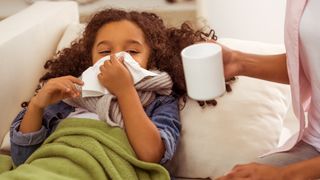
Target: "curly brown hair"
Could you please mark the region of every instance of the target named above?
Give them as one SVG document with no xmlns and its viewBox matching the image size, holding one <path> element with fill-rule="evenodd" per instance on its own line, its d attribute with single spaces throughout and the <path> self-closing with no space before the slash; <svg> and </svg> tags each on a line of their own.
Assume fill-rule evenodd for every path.
<svg viewBox="0 0 320 180">
<path fill-rule="evenodd" d="M 183 71 L 182 62 L 180 53 L 182 49 L 189 45 L 202 41 L 207 40 L 208 38 L 216 40 L 217 38 L 212 29 L 208 34 L 200 30 L 194 30 L 188 23 L 184 23 L 178 28 L 173 27 L 167 28 L 160 17 L 153 13 L 132 11 L 128 12 L 123 10 L 113 9 L 105 9 L 95 14 L 89 22 L 86 27 L 82 37 L 72 43 L 70 48 L 66 48 L 58 52 L 54 58 L 47 61 L 44 66 L 48 71 L 45 75 L 40 78 L 40 83 L 44 82 L 48 79 L 67 75 L 71 75 L 77 77 L 81 75 L 88 67 L 92 65 L 92 61 L 91 52 L 98 30 L 104 25 L 111 22 L 115 22 L 123 20 L 127 20 L 136 24 L 140 27 L 151 50 L 151 52 L 147 66 L 148 69 L 156 69 L 167 72 L 173 80 L 173 92 L 179 97 L 186 97 L 186 88 L 185 79 Z"/>
</svg>

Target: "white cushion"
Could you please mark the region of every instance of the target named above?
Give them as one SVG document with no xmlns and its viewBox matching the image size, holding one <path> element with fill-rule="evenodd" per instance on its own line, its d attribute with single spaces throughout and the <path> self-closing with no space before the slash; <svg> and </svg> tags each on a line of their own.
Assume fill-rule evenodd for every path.
<svg viewBox="0 0 320 180">
<path fill-rule="evenodd" d="M 9 132 L 7 132 L 4 137 L 3 141 L 0 147 L 0 150 L 4 151 L 8 151 L 6 152 L 10 151 L 10 137 Z"/>
<path fill-rule="evenodd" d="M 81 37 L 83 32 L 85 28 L 85 25 L 83 24 L 76 23 L 72 23 L 68 25 L 62 37 L 59 42 L 57 47 L 57 51 L 59 51 L 63 49 L 71 46 L 71 42 L 80 38 Z"/>
<path fill-rule="evenodd" d="M 58 45 L 56 47 L 53 43 L 56 52 L 63 49 L 63 48 L 70 47 L 72 41 L 75 40 L 81 36 L 85 26 L 84 24 L 79 24 L 78 20 L 74 22 L 69 23 L 71 24 L 64 24 L 67 26 L 62 30 L 64 30 L 62 33 L 62 37 L 60 38 L 61 34 L 59 37 L 56 41 L 58 41 Z M 10 151 L 10 139 L 9 132 L 8 132 L 3 139 L 2 143 L 0 147 L 0 150 L 9 151 Z M 41 66 L 36 69 L 42 70 L 42 64 Z M 42 59 L 44 60 L 48 59 L 46 58 L 47 59 Z"/>
<path fill-rule="evenodd" d="M 8 130 L 11 122 L 21 109 L 20 104 L 24 101 L 29 100 L 33 94 L 40 77 L 44 72 L 43 66 L 45 61 L 52 57 L 56 49 L 56 47 L 67 25 L 72 22 L 79 22 L 79 17 L 77 3 L 69 1 L 67 2 L 38 2 L 15 15 L 7 18 L 0 22 L 0 52 L 1 56 L 0 65 L 0 80 L 1 84 L 0 89 L 0 97 L 1 101 L 0 106 L 1 111 L 0 116 L 0 143 L 1 143 L 5 134 Z"/>
<path fill-rule="evenodd" d="M 188 99 L 185 107 L 181 113 L 181 119 L 182 127 L 180 143 L 177 150 L 175 157 L 170 168 L 177 177 L 214 177 L 222 175 L 236 164 L 248 162 L 276 147 L 278 143 L 280 134 L 282 129 L 282 122 L 290 103 L 287 96 L 289 89 L 280 85 L 256 79 L 245 77 L 240 77 L 232 86 L 233 91 L 217 99 L 218 105 L 214 107 L 201 108 L 195 101 Z"/>
<path fill-rule="evenodd" d="M 188 100 L 185 107 L 181 112 L 181 117 L 182 129 L 180 142 L 175 157 L 169 164 L 169 168 L 177 177 L 202 178 L 210 177 L 214 178 L 222 175 L 228 171 L 236 164 L 249 162 L 272 149 L 278 145 L 279 137 L 282 130 L 282 122 L 288 111 L 290 104 L 290 86 L 246 77 L 240 77 L 237 81 L 232 84 L 233 91 L 217 99 L 219 106 L 213 107 L 201 108 L 196 101 Z M 283 47 L 278 45 L 262 44 L 264 43 L 242 41 L 231 39 L 224 39 L 219 42 L 225 44 L 232 48 L 248 52 L 263 54 L 271 54 L 283 52 Z"/>
</svg>

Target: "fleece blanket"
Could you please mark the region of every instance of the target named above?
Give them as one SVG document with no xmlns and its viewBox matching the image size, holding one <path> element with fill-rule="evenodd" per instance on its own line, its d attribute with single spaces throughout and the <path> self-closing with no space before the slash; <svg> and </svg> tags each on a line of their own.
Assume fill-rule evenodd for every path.
<svg viewBox="0 0 320 180">
<path fill-rule="evenodd" d="M 50 135 L 40 148 L 33 153 L 27 160 L 25 164 L 21 165 L 13 170 L 0 174 L 0 180 L 11 179 L 21 179 L 44 180 L 56 179 L 63 180 L 76 179 L 91 180 L 89 179 L 100 180 L 110 179 L 119 180 L 133 180 L 138 179 L 149 180 L 160 180 L 171 179 L 165 168 L 158 164 L 144 162 L 137 159 L 134 152 L 129 143 L 126 135 L 123 129 L 116 127 L 112 127 L 103 122 L 89 119 L 66 119 L 60 123 L 54 133 Z"/>
<path fill-rule="evenodd" d="M 0 174 L 3 172 L 9 171 L 12 167 L 12 162 L 10 156 L 6 155 L 4 155 L 0 154 Z"/>
</svg>

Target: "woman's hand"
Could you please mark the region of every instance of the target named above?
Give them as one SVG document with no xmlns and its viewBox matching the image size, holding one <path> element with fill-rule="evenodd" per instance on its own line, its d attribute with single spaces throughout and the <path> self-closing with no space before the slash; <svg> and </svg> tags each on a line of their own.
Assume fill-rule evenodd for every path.
<svg viewBox="0 0 320 180">
<path fill-rule="evenodd" d="M 223 59 L 224 69 L 224 74 L 226 79 L 229 79 L 235 76 L 241 75 L 240 74 L 241 70 L 241 66 L 240 62 L 237 57 L 238 57 L 238 55 L 237 51 L 231 49 L 223 45 L 219 44 L 222 48 Z"/>
<path fill-rule="evenodd" d="M 123 56 L 118 59 L 113 55 L 111 55 L 111 59 L 107 61 L 105 61 L 103 65 L 100 66 L 100 71 L 102 72 L 98 74 L 98 78 L 101 84 L 106 88 L 113 94 L 118 97 L 119 96 L 124 93 L 126 93 L 128 89 L 132 88 L 134 85 L 131 75 L 123 63 L 124 61 Z"/>
<path fill-rule="evenodd" d="M 288 173 L 286 173 L 287 167 L 275 167 L 268 165 L 261 164 L 255 163 L 249 163 L 251 164 L 240 165 L 236 165 L 229 173 L 224 176 L 216 179 L 219 180 L 285 180 L 289 179 L 294 180 L 302 180 L 305 178 L 297 177 L 288 177 Z"/>
<path fill-rule="evenodd" d="M 228 80 L 233 77 L 241 75 L 256 78 L 275 82 L 288 84 L 289 82 L 286 59 L 286 54 L 263 55 L 247 53 L 231 49 L 216 42 L 212 40 L 208 41 L 218 44 L 222 47 L 223 59 L 225 79 Z"/>
<path fill-rule="evenodd" d="M 240 75 L 241 71 L 241 65 L 239 59 L 239 55 L 240 53 L 225 46 L 213 40 L 208 40 L 207 42 L 215 43 L 221 46 L 222 50 L 223 61 L 224 67 L 224 71 L 225 79 L 227 80 L 235 76 L 236 76 Z"/>
<path fill-rule="evenodd" d="M 80 96 L 80 93 L 76 88 L 74 84 L 83 85 L 83 81 L 75 77 L 71 76 L 65 76 L 61 77 L 55 78 L 48 80 L 48 81 L 39 91 L 35 97 L 31 100 L 32 103 L 37 105 L 39 108 L 43 108 L 47 107 L 47 106 L 58 102 L 66 98 L 72 98 Z"/>
<path fill-rule="evenodd" d="M 240 75 L 241 69 L 241 65 L 239 60 L 238 59 L 238 55 L 237 51 L 231 49 L 227 47 L 220 44 L 219 44 L 222 48 L 223 57 L 224 71 L 225 78 L 228 79 L 232 78 L 232 77 Z"/>
</svg>

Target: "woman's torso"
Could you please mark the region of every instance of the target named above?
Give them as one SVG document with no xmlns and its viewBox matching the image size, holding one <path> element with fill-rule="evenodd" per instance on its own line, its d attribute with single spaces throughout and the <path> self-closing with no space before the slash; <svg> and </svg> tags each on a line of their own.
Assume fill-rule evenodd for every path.
<svg viewBox="0 0 320 180">
<path fill-rule="evenodd" d="M 306 5 L 302 16 L 300 21 L 299 34 L 300 47 L 299 51 L 300 55 L 300 65 L 301 63 L 300 71 L 303 71 L 306 77 L 306 83 L 309 83 L 308 93 L 311 97 L 309 106 L 306 110 L 308 113 L 308 121 L 306 129 L 304 130 L 303 139 L 304 141 L 313 146 L 320 152 L 320 23 L 318 23 L 320 18 L 320 0 L 308 0 Z"/>
</svg>

